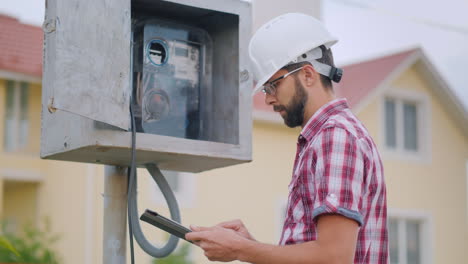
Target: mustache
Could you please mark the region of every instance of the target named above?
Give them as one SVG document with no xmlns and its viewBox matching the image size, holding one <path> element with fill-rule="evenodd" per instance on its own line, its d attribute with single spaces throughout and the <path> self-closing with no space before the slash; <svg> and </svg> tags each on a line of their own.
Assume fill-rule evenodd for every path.
<svg viewBox="0 0 468 264">
<path fill-rule="evenodd" d="M 287 109 L 283 106 L 281 105 L 280 105 L 276 106 L 273 106 L 273 110 L 277 112 L 282 111 Z"/>
</svg>

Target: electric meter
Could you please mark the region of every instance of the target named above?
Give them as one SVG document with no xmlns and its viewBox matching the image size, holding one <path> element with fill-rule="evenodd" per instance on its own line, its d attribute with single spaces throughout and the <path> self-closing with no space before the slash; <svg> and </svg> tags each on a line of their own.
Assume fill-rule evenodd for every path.
<svg viewBox="0 0 468 264">
<path fill-rule="evenodd" d="M 139 125 L 139 132 L 193 139 L 199 139 L 203 137 L 203 120 L 201 111 L 203 110 L 202 94 L 208 90 L 211 76 L 211 55 L 212 43 L 207 31 L 182 24 L 160 20 L 151 19 L 146 21 L 139 21 L 136 25 L 134 31 L 134 102 L 139 110 L 136 115 Z"/>
</svg>

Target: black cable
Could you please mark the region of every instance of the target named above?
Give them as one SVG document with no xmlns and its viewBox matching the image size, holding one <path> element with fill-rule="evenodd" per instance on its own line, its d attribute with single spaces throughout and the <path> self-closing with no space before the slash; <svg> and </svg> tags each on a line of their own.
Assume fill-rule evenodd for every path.
<svg viewBox="0 0 468 264">
<path fill-rule="evenodd" d="M 134 255 L 133 232 L 131 216 L 130 211 L 131 192 L 134 182 L 134 176 L 136 153 L 136 130 L 134 114 L 133 109 L 132 98 L 132 94 L 130 97 L 130 102 L 129 106 L 131 122 L 131 134 L 132 132 L 131 141 L 132 141 L 131 145 L 132 149 L 131 156 L 131 166 L 127 168 L 127 210 L 129 235 L 131 264 L 134 264 Z M 133 31 L 132 29 L 131 42 L 130 49 L 131 57 L 133 57 Z M 133 75 L 133 60 L 131 66 L 131 72 Z M 133 78 L 131 78 L 131 79 L 133 83 Z"/>
<path fill-rule="evenodd" d="M 133 235 L 132 224 L 130 215 L 130 202 L 131 190 L 133 190 L 133 185 L 135 184 L 136 170 L 136 128 L 134 115 L 132 103 L 130 101 L 130 108 L 132 136 L 131 138 L 132 140 L 131 165 L 128 169 L 127 174 L 128 174 L 127 203 L 127 209 L 129 229 L 130 249 L 131 259 L 131 263 L 134 264 L 134 254 Z"/>
<path fill-rule="evenodd" d="M 171 235 L 166 245 L 162 248 L 158 248 L 153 245 L 147 240 L 142 231 L 139 222 L 136 190 L 137 186 L 136 150 L 136 132 L 137 128 L 135 123 L 135 119 L 132 102 L 132 97 L 139 95 L 137 93 L 130 97 L 130 109 L 132 129 L 132 142 L 131 165 L 128 169 L 128 194 L 127 201 L 130 245 L 131 255 L 131 263 L 134 264 L 134 251 L 133 240 L 135 239 L 143 250 L 150 255 L 156 258 L 162 258 L 167 256 L 177 248 L 178 237 Z M 163 194 L 168 204 L 172 219 L 180 223 L 180 214 L 176 199 L 170 187 L 158 168 L 149 164 L 145 164 L 148 170 Z M 132 23 L 131 48 L 131 56 L 133 59 L 134 45 L 134 25 Z M 133 61 L 131 64 L 131 71 L 133 74 Z M 138 80 L 140 81 L 140 75 L 137 76 Z M 139 84 L 136 91 L 139 91 Z"/>
<path fill-rule="evenodd" d="M 129 180 L 128 181 L 128 193 L 127 202 L 130 243 L 131 263 L 134 264 L 134 252 L 133 239 L 135 238 L 145 252 L 156 258 L 161 258 L 167 256 L 174 251 L 177 246 L 179 240 L 176 236 L 171 235 L 166 245 L 162 248 L 156 248 L 149 243 L 142 232 L 138 220 L 136 197 L 137 172 L 136 165 L 136 128 L 134 114 L 132 105 L 130 105 L 130 109 L 132 126 L 132 142 L 131 165 L 128 171 Z M 168 204 L 172 220 L 180 223 L 180 213 L 176 198 L 167 181 L 161 173 L 157 166 L 153 164 L 146 164 L 147 169 L 161 190 Z M 131 219 L 136 216 L 133 220 Z"/>
<path fill-rule="evenodd" d="M 134 264 L 134 252 L 133 239 L 133 235 L 131 221 L 130 215 L 128 214 L 129 235 L 130 249 L 131 259 L 131 263 Z M 131 175 L 131 167 L 128 167 L 127 175 L 128 179 L 128 182 L 130 182 Z M 129 188 L 127 188 L 127 193 L 129 192 Z M 128 198 L 127 200 L 127 208 L 128 206 Z"/>
</svg>

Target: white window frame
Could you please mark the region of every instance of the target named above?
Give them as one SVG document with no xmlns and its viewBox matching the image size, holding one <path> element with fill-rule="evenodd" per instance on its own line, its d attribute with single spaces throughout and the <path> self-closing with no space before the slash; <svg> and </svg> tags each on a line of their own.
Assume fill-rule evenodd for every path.
<svg viewBox="0 0 468 264">
<path fill-rule="evenodd" d="M 428 264 L 433 264 L 434 241 L 433 224 L 433 219 L 431 214 L 425 211 L 402 209 L 396 209 L 392 208 L 388 210 L 388 219 L 392 218 L 398 220 L 398 235 L 399 257 L 404 260 L 398 264 L 406 264 L 406 234 L 406 227 L 403 223 L 408 220 L 417 221 L 420 223 L 420 235 L 419 239 L 420 243 L 421 251 L 420 250 L 421 263 Z"/>
<path fill-rule="evenodd" d="M 43 182 L 45 177 L 43 173 L 42 173 L 37 170 L 21 169 L 4 167 L 6 168 L 0 168 L 0 177 L 4 180 L 13 181 L 17 181 L 30 182 L 39 183 Z"/>
<path fill-rule="evenodd" d="M 21 73 L 13 72 L 2 70 L 0 70 L 0 79 L 16 81 L 21 82 L 26 82 L 30 84 L 34 84 L 41 85 L 42 81 L 42 79 L 38 77 L 33 76 Z"/>
<path fill-rule="evenodd" d="M 5 87 L 3 111 L 5 112 L 4 121 L 2 144 L 2 151 L 8 153 L 16 153 L 24 151 L 27 147 L 29 143 L 30 123 L 29 117 L 26 121 L 27 121 L 26 135 L 25 142 L 21 142 L 20 138 L 21 128 L 21 95 L 22 91 L 21 88 L 21 84 L 24 83 L 27 85 L 28 93 L 28 99 L 27 97 L 28 105 L 28 113 L 25 114 L 29 116 L 30 102 L 30 83 L 22 81 L 12 80 L 5 80 Z M 7 144 L 5 140 L 7 127 L 6 120 L 7 120 L 6 113 L 6 103 L 8 82 L 12 82 L 13 84 L 14 95 L 13 102 L 13 109 L 14 121 L 11 141 L 12 141 L 11 149 L 7 149 Z"/>
<path fill-rule="evenodd" d="M 196 178 L 197 176 L 192 173 L 182 172 L 178 172 L 177 174 L 179 178 L 178 185 L 178 190 L 173 190 L 175 196 L 178 202 L 180 208 L 193 208 L 196 202 Z M 151 201 L 157 206 L 167 207 L 167 203 L 159 188 L 154 180 L 150 179 L 149 189 L 149 193 L 151 197 Z M 150 178 L 152 177 L 149 175 Z"/>
<path fill-rule="evenodd" d="M 427 163 L 431 163 L 431 119 L 432 119 L 429 96 L 421 92 L 404 90 L 395 88 L 383 94 L 380 105 L 380 114 L 381 118 L 380 127 L 380 143 L 383 156 L 395 159 L 402 159 Z M 417 110 L 417 118 L 418 122 L 417 126 L 418 150 L 414 151 L 404 150 L 403 119 L 402 106 L 403 102 L 411 102 L 416 104 Z M 386 99 L 394 99 L 396 104 L 396 139 L 397 141 L 396 148 L 387 147 L 386 140 L 385 103 Z"/>
</svg>

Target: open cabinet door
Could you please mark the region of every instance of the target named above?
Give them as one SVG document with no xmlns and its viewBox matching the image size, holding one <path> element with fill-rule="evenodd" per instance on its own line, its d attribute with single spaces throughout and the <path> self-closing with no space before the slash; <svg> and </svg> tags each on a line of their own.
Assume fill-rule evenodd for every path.
<svg viewBox="0 0 468 264">
<path fill-rule="evenodd" d="M 131 18 L 130 9 L 130 0 L 46 0 L 46 15 L 43 27 L 44 33 L 44 78 L 43 83 L 47 92 L 48 109 L 57 109 L 73 113 L 127 130 L 130 126 L 130 119 L 129 108 L 131 92 L 130 76 L 131 72 L 130 65 Z"/>
</svg>

